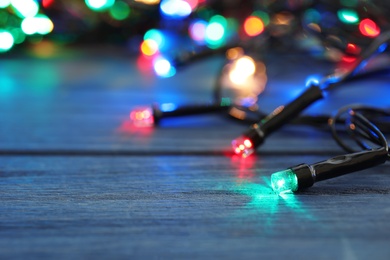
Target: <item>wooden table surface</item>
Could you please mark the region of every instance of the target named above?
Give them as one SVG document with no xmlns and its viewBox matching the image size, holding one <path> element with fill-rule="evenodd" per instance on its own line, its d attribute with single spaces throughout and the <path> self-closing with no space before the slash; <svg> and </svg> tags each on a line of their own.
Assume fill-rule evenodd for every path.
<svg viewBox="0 0 390 260">
<path fill-rule="evenodd" d="M 248 127 L 227 119 L 223 114 L 206 115 L 167 120 L 158 128 L 135 128 L 128 120 L 129 111 L 134 107 L 159 102 L 196 102 L 209 101 L 216 75 L 223 61 L 218 57 L 199 62 L 181 71 L 173 78 L 160 79 L 138 71 L 136 59 L 116 52 L 103 53 L 79 50 L 51 58 L 39 59 L 26 55 L 2 58 L 0 64 L 0 259 L 68 258 L 79 259 L 112 258 L 119 259 L 221 258 L 240 259 L 390 259 L 390 183 L 389 164 L 315 184 L 312 188 L 294 195 L 278 196 L 271 191 L 269 180 L 272 173 L 300 163 L 312 163 L 344 153 L 331 138 L 329 132 L 300 126 L 289 126 L 269 137 L 255 156 L 243 159 L 231 155 L 229 142 Z M 321 61 L 298 55 L 269 56 L 266 60 L 268 82 L 266 90 L 259 98 L 259 106 L 267 112 L 292 99 L 302 88 L 308 75 L 326 73 L 333 67 Z M 307 113 L 321 112 L 330 113 L 347 103 L 363 103 L 389 107 L 388 75 L 380 75 L 373 78 L 347 84 L 310 108 Z"/>
</svg>

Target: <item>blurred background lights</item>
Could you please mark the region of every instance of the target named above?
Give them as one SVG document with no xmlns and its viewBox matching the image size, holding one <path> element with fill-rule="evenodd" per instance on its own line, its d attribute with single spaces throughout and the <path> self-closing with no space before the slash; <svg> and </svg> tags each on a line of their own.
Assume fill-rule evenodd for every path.
<svg viewBox="0 0 390 260">
<path fill-rule="evenodd" d="M 20 44 L 20 43 L 24 42 L 25 38 L 26 40 L 26 36 L 25 33 L 21 30 L 23 29 L 17 28 L 13 28 L 8 31 L 12 34 L 12 35 L 14 39 L 14 43 L 16 44 Z"/>
<path fill-rule="evenodd" d="M 380 33 L 380 29 L 375 22 L 370 19 L 367 18 L 367 19 L 362 20 L 359 25 L 359 29 L 361 33 L 365 36 L 370 37 L 377 37 Z"/>
<path fill-rule="evenodd" d="M 349 54 L 357 55 L 360 54 L 361 50 L 357 45 L 352 43 L 348 43 L 346 48 L 346 52 Z"/>
<path fill-rule="evenodd" d="M 161 3 L 160 8 L 162 13 L 166 16 L 173 18 L 184 18 L 190 15 L 192 11 L 192 9 L 189 3 L 183 0 L 162 0 Z"/>
<path fill-rule="evenodd" d="M 151 39 L 146 39 L 148 40 L 144 40 L 141 45 L 141 49 L 140 47 L 142 53 L 147 56 L 151 56 L 157 53 L 158 51 L 158 45 L 155 41 Z"/>
<path fill-rule="evenodd" d="M 38 12 L 39 10 L 39 6 L 37 2 L 33 0 L 11 0 L 11 4 L 12 6 L 15 10 L 17 15 L 22 18 L 31 17 L 35 16 Z"/>
<path fill-rule="evenodd" d="M 7 31 L 3 30 L 0 30 L 0 52 L 5 52 L 9 50 L 13 47 L 14 43 L 14 39 L 11 33 Z"/>
<path fill-rule="evenodd" d="M 190 25 L 189 30 L 190 37 L 195 41 L 199 43 L 203 43 L 205 41 L 206 35 L 207 22 L 201 20 L 197 20 Z"/>
<path fill-rule="evenodd" d="M 157 45 L 158 49 L 162 49 L 164 47 L 165 39 L 163 34 L 160 30 L 154 29 L 150 29 L 145 33 L 144 38 L 145 42 L 147 40 L 153 40 Z"/>
<path fill-rule="evenodd" d="M 53 4 L 55 0 L 42 0 L 42 5 L 44 8 L 48 8 L 49 7 Z"/>
<path fill-rule="evenodd" d="M 161 77 L 171 77 L 175 75 L 176 73 L 176 69 L 172 66 L 170 62 L 164 58 L 160 57 L 154 61 L 154 70 L 157 75 Z"/>
<path fill-rule="evenodd" d="M 209 46 L 209 47 L 214 48 L 221 46 L 224 42 L 225 30 L 227 25 L 227 21 L 226 20 L 223 16 L 217 15 L 211 18 L 209 23 L 206 28 L 206 41 Z"/>
<path fill-rule="evenodd" d="M 196 9 L 199 3 L 199 1 L 197 0 L 185 0 L 185 2 L 187 2 L 190 6 L 193 12 L 195 9 Z"/>
<path fill-rule="evenodd" d="M 130 8 L 127 3 L 126 3 L 122 1 L 117 1 L 110 7 L 109 12 L 110 16 L 114 19 L 119 21 L 124 20 L 130 16 L 130 12 L 131 12 Z"/>
<path fill-rule="evenodd" d="M 355 11 L 351 9 L 340 9 L 337 13 L 338 17 L 340 20 L 341 21 L 348 24 L 353 24 L 359 22 L 359 17 L 356 11 Z"/>
<path fill-rule="evenodd" d="M 267 26 L 269 24 L 270 20 L 270 19 L 269 15 L 265 12 L 259 10 L 252 12 L 252 16 L 254 16 L 260 18 L 263 23 L 264 26 Z"/>
<path fill-rule="evenodd" d="M 231 81 L 235 84 L 241 84 L 245 83 L 245 81 L 254 74 L 256 70 L 256 66 L 254 61 L 251 57 L 247 56 L 243 56 L 235 61 L 233 64 L 231 71 L 229 73 L 229 77 Z"/>
<path fill-rule="evenodd" d="M 115 4 L 115 0 L 85 0 L 86 5 L 91 9 L 95 11 L 102 11 L 107 9 L 111 7 Z"/>
<path fill-rule="evenodd" d="M 241 47 L 234 47 L 236 48 L 231 48 L 227 50 L 226 55 L 226 56 L 229 60 L 233 60 L 237 59 L 243 55 L 244 51 Z"/>
<path fill-rule="evenodd" d="M 11 2 L 11 0 L 0 0 L 0 8 L 4 8 L 9 6 Z"/>
<path fill-rule="evenodd" d="M 177 105 L 173 103 L 164 103 L 160 105 L 160 110 L 163 112 L 167 112 L 174 111 L 177 107 Z"/>
<path fill-rule="evenodd" d="M 44 35 L 49 33 L 53 30 L 54 26 L 52 22 L 47 16 L 42 14 L 38 14 L 37 16 L 33 17 L 29 17 L 25 18 L 22 22 L 21 27 L 24 33 L 28 35 L 37 34 L 39 34 Z"/>
<path fill-rule="evenodd" d="M 155 5 L 160 3 L 160 0 L 135 0 L 135 2 L 137 2 L 149 5 Z"/>
<path fill-rule="evenodd" d="M 258 17 L 254 16 L 251 16 L 247 18 L 244 23 L 244 27 L 245 33 L 249 36 L 256 36 L 262 33 L 264 29 L 264 25 L 262 20 Z"/>
<path fill-rule="evenodd" d="M 318 24 L 321 20 L 321 15 L 317 10 L 310 8 L 305 11 L 303 17 L 303 23 L 305 24 L 309 24 L 313 23 Z"/>
</svg>

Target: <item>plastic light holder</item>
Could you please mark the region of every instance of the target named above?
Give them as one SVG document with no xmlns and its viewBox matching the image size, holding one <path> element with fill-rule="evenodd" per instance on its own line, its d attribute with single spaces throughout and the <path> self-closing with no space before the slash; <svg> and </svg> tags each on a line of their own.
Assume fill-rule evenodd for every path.
<svg viewBox="0 0 390 260">
<path fill-rule="evenodd" d="M 175 106 L 177 105 L 170 103 L 159 105 L 155 104 L 150 107 L 139 107 L 133 110 L 130 114 L 130 118 L 134 125 L 138 127 L 149 127 L 154 125 L 158 125 L 162 119 L 175 117 L 195 115 L 211 113 L 229 110 L 230 105 L 210 104 L 207 103 L 203 104 L 196 104 L 180 106 Z"/>
<path fill-rule="evenodd" d="M 367 150 L 361 152 L 348 154 L 339 156 L 310 165 L 306 164 L 301 164 L 290 168 L 286 170 L 277 172 L 271 175 L 271 185 L 274 191 L 279 194 L 294 192 L 310 187 L 316 182 L 332 178 L 369 168 L 386 162 L 388 158 L 388 152 L 387 147 L 382 148 Z"/>
<path fill-rule="evenodd" d="M 286 124 L 293 119 L 309 106 L 316 101 L 323 98 L 324 93 L 320 86 L 313 82 L 307 89 L 295 99 L 287 105 L 279 107 L 276 109 L 269 115 L 260 122 L 251 126 L 249 130 L 243 134 L 243 136 L 232 141 L 233 149 L 236 154 L 240 154 L 244 157 L 248 156 L 255 151 L 256 148 L 262 144 L 267 136 Z M 252 149 L 245 149 L 238 153 L 237 147 L 242 144 L 239 142 L 248 138 L 252 144 Z"/>
</svg>

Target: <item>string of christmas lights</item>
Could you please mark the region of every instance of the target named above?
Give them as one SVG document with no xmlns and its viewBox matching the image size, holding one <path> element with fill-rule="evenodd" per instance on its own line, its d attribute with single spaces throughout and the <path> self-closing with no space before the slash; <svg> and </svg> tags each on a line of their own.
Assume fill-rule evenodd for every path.
<svg viewBox="0 0 390 260">
<path fill-rule="evenodd" d="M 384 163 L 390 159 L 389 149 L 387 139 L 379 129 L 367 118 L 389 117 L 390 113 L 384 109 L 368 107 L 363 105 L 352 105 L 340 109 L 330 121 L 330 124 L 334 138 L 340 146 L 350 153 L 312 164 L 300 164 L 275 173 L 271 175 L 271 184 L 274 191 L 279 194 L 294 192 L 299 191 L 312 186 L 316 182 L 367 169 Z M 362 151 L 358 151 L 350 145 L 346 144 L 345 139 L 340 137 L 336 127 L 340 121 L 344 124 L 348 134 Z M 348 115 L 341 119 L 344 114 Z"/>
<path fill-rule="evenodd" d="M 390 40 L 390 32 L 384 32 L 379 37 L 374 40 L 355 62 L 348 67 L 341 70 L 337 68 L 334 72 L 320 80 L 313 80 L 307 84 L 308 86 L 301 94 L 288 104 L 284 106 L 280 106 L 265 118 L 250 127 L 251 128 L 241 136 L 232 141 L 232 148 L 235 153 L 244 157 L 251 155 L 265 140 L 268 136 L 297 116 L 305 109 L 318 100 L 324 98 L 327 92 L 353 78 L 360 72 L 362 72 L 367 64 L 368 60 L 378 53 L 382 53 L 387 47 L 387 45 Z"/>
<path fill-rule="evenodd" d="M 128 48 L 140 50 L 140 54 L 151 58 L 151 63 L 157 63 L 156 75 L 167 77 L 175 75 L 174 69 L 167 69 L 168 63 L 159 61 L 163 58 L 178 56 L 182 51 L 188 51 L 185 46 L 191 50 L 203 47 L 214 50 L 232 43 L 249 41 L 260 37 L 268 39 L 273 48 L 283 48 L 295 44 L 315 55 L 338 61 L 342 59 L 351 60 L 370 39 L 379 36 L 381 29 L 388 28 L 388 19 L 386 15 L 390 9 L 390 5 L 381 1 L 266 1 L 248 1 L 234 0 L 228 1 L 192 0 L 93 0 L 0 0 L 0 52 L 8 52 L 15 46 L 26 42 L 38 43 L 44 38 L 54 43 L 101 42 L 136 45 Z M 171 51 L 179 41 L 181 47 L 175 53 Z"/>
<path fill-rule="evenodd" d="M 137 54 L 139 70 L 150 69 L 158 77 L 173 77 L 181 68 L 201 59 L 217 54 L 225 54 L 226 62 L 217 78 L 211 104 L 180 106 L 170 103 L 139 109 L 130 113 L 131 120 L 138 126 L 157 125 L 163 118 L 213 112 L 222 112 L 241 122 L 260 121 L 241 137 L 233 141 L 233 151 L 246 157 L 254 152 L 267 136 L 288 122 L 322 125 L 329 117 L 297 117 L 300 112 L 317 100 L 323 98 L 325 92 L 354 76 L 374 52 L 383 52 L 390 37 L 389 22 L 390 3 L 385 1 L 349 0 L 265 0 L 235 0 L 225 1 L 202 0 L 0 0 L 0 55 L 47 42 L 54 45 L 103 43 L 124 46 L 131 52 Z M 276 192 L 296 191 L 312 185 L 317 181 L 326 179 L 383 163 L 389 158 L 387 141 L 377 127 L 367 120 L 363 112 L 378 110 L 355 107 L 347 109 L 351 114 L 347 119 L 349 133 L 364 152 L 353 152 L 336 133 L 336 127 L 332 124 L 332 130 L 336 140 L 349 154 L 311 165 L 300 165 L 272 175 L 272 185 Z M 318 82 L 312 80 L 301 96 L 283 108 L 276 110 L 270 115 L 266 115 L 257 109 L 257 97 L 264 91 L 267 81 L 266 66 L 261 60 L 261 54 L 272 48 L 277 51 L 303 50 L 306 54 L 335 62 L 336 72 Z M 229 88 L 236 98 L 227 98 L 221 94 L 221 88 Z M 362 137 L 379 146 L 373 149 L 360 139 Z M 340 113 L 332 120 L 334 124 L 341 121 Z M 381 115 L 387 117 L 389 113 L 381 111 Z"/>
</svg>

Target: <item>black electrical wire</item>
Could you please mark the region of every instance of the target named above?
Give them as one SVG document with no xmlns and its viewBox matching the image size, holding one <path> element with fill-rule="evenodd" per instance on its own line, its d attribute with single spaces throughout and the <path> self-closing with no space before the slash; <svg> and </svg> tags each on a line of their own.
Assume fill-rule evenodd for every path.
<svg viewBox="0 0 390 260">
<path fill-rule="evenodd" d="M 390 118 L 390 111 L 384 109 L 362 105 L 352 105 L 346 106 L 337 111 L 337 112 L 329 121 L 332 135 L 335 141 L 346 151 L 352 153 L 358 151 L 345 141 L 346 137 L 341 135 L 340 127 L 337 126 L 343 125 L 349 137 L 362 149 L 367 150 L 377 148 L 371 146 L 374 145 L 384 147 L 388 152 L 389 148 L 388 143 L 386 138 L 379 128 L 372 122 L 377 121 L 379 117 L 381 121 L 385 118 Z"/>
<path fill-rule="evenodd" d="M 309 164 L 304 163 L 290 167 L 288 169 L 277 172 L 271 175 L 271 184 L 273 189 L 276 193 L 295 192 L 310 187 L 316 182 L 355 172 L 382 164 L 390 160 L 389 148 L 387 139 L 381 131 L 371 120 L 386 117 L 390 117 L 390 112 L 384 109 L 371 107 L 363 105 L 349 105 L 340 109 L 329 121 L 333 137 L 336 141 L 349 154 L 340 155 L 320 162 Z M 355 142 L 359 149 L 357 150 L 345 142 L 346 138 L 340 134 L 337 128 L 338 125 L 342 125 L 345 132 Z"/>
<path fill-rule="evenodd" d="M 285 106 L 280 106 L 259 122 L 252 124 L 248 130 L 232 141 L 232 147 L 235 153 L 246 157 L 253 153 L 257 147 L 261 145 L 269 135 L 288 123 L 308 107 L 317 101 L 324 98 L 328 91 L 346 82 L 355 78 L 358 73 L 361 75 L 369 75 L 376 69 L 366 68 L 367 61 L 378 53 L 383 52 L 387 47 L 388 42 L 390 42 L 390 31 L 388 31 L 383 33 L 375 39 L 372 42 L 362 54 L 350 67 L 343 69 L 336 69 L 331 75 L 324 77 L 320 82 L 310 82 L 310 85 L 296 98 Z M 242 143 L 246 141 L 247 147 Z"/>
<path fill-rule="evenodd" d="M 359 72 L 363 76 L 366 74 L 370 74 L 379 68 L 375 68 L 364 71 L 366 69 L 367 61 L 372 58 L 377 54 L 381 53 L 386 49 L 387 45 L 390 41 L 390 31 L 383 32 L 383 33 L 372 41 L 372 42 L 349 68 L 342 70 L 337 71 L 325 77 L 321 80 L 320 85 L 322 89 L 328 91 L 336 87 L 347 81 L 351 80 L 356 77 Z"/>
</svg>

